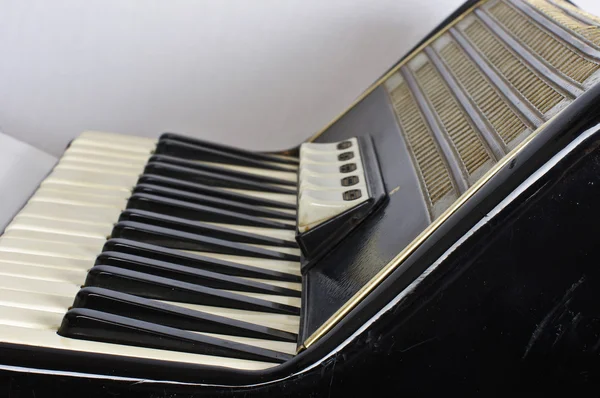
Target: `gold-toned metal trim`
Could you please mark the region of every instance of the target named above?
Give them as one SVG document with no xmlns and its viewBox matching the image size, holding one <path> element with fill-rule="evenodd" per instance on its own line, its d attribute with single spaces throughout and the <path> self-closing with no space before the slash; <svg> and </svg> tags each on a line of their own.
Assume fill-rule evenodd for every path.
<svg viewBox="0 0 600 398">
<path fill-rule="evenodd" d="M 309 138 L 306 142 L 312 142 L 315 140 L 353 108 L 367 96 L 387 80 L 392 75 L 398 71 L 403 66 L 426 47 L 445 33 L 469 14 L 476 8 L 490 0 L 481 0 L 467 10 L 462 14 L 442 28 L 442 29 L 409 54 L 401 61 L 360 95 L 349 107 L 336 117 L 322 129 Z"/>
<path fill-rule="evenodd" d="M 311 346 L 330 330 L 353 309 L 373 290 L 381 283 L 410 255 L 438 228 L 468 200 L 505 166 L 511 162 L 521 151 L 530 142 L 544 130 L 558 115 L 557 114 L 543 124 L 520 143 L 497 163 L 481 178 L 458 198 L 451 207 L 444 212 L 393 259 L 387 264 L 366 284 L 349 300 L 309 337 L 304 342 L 298 349 L 299 352 Z"/>
</svg>

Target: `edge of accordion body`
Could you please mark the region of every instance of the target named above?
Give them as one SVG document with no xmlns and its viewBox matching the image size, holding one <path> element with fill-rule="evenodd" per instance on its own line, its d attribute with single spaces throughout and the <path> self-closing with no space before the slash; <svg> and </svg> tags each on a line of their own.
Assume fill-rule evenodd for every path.
<svg viewBox="0 0 600 398">
<path fill-rule="evenodd" d="M 385 87 L 413 162 L 430 215 L 430 224 L 364 285 L 324 323 L 305 339 L 298 351 L 311 347 L 355 308 L 456 212 L 502 169 L 510 164 L 563 110 L 600 81 L 600 26 L 598 21 L 565 6 L 558 0 L 483 0 L 475 4 L 419 46 L 362 94 L 347 110 L 308 141 L 314 141 L 377 88 Z M 541 7 L 547 3 L 550 10 Z"/>
</svg>

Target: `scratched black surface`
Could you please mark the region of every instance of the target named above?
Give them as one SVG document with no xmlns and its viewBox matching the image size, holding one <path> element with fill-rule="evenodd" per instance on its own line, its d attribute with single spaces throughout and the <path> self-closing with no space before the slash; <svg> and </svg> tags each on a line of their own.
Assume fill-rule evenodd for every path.
<svg viewBox="0 0 600 398">
<path fill-rule="evenodd" d="M 356 136 L 370 134 L 373 138 L 385 185 L 388 192 L 398 188 L 389 201 L 380 211 L 372 215 L 348 236 L 312 269 L 305 278 L 306 316 L 302 336 L 307 337 L 313 332 L 364 285 L 429 224 L 429 217 L 415 169 L 400 131 L 386 92 L 380 87 L 372 93 L 318 138 L 317 142 L 333 142 Z"/>
</svg>

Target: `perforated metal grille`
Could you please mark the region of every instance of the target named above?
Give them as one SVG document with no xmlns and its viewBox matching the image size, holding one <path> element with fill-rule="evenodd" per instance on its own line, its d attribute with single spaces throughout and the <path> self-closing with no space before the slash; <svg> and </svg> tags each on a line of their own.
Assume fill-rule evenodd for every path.
<svg viewBox="0 0 600 398">
<path fill-rule="evenodd" d="M 440 54 L 456 78 L 462 85 L 477 107 L 489 122 L 506 145 L 512 141 L 528 127 L 525 124 L 515 113 L 502 97 L 499 95 L 491 84 L 483 75 L 473 62 L 455 42 L 450 42 L 441 50 Z"/>
<path fill-rule="evenodd" d="M 600 18 L 581 9 L 563 0 L 553 0 L 553 2 L 562 8 L 567 10 L 586 19 L 590 21 L 594 21 L 596 24 L 600 24 Z"/>
<path fill-rule="evenodd" d="M 574 18 L 566 13 L 558 7 L 552 4 L 542 0 L 528 0 L 527 2 L 542 13 L 552 20 L 588 40 L 596 45 L 600 45 L 600 28 L 597 26 L 588 24 L 584 22 Z"/>
<path fill-rule="evenodd" d="M 520 59 L 516 56 L 479 21 L 475 20 L 466 28 L 464 32 L 474 45 L 522 96 L 541 113 L 544 114 L 557 105 L 564 99 L 563 95 L 549 85 L 537 75 Z"/>
<path fill-rule="evenodd" d="M 402 83 L 389 93 L 398 118 L 399 123 L 406 138 L 411 152 L 417 165 L 431 206 L 435 205 L 442 198 L 453 190 L 452 181 L 448 169 L 413 96 L 406 83 Z"/>
<path fill-rule="evenodd" d="M 588 78 L 598 69 L 598 65 L 586 59 L 555 38 L 538 26 L 532 21 L 509 5 L 503 2 L 499 2 L 489 9 L 491 14 L 497 19 L 500 24 L 533 52 L 552 66 L 565 75 L 580 83 L 584 82 Z"/>
<path fill-rule="evenodd" d="M 437 71 L 429 61 L 422 66 L 418 70 L 415 74 L 418 82 L 429 101 L 447 133 L 459 156 L 460 160 L 468 174 L 471 175 L 491 159 L 479 135 L 467 118 L 463 111 Z"/>
</svg>

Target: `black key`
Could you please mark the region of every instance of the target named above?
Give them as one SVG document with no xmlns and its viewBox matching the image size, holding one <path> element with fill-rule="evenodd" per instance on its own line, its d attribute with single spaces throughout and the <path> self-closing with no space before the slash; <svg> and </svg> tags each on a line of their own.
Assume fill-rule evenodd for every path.
<svg viewBox="0 0 600 398">
<path fill-rule="evenodd" d="M 245 180 L 254 181 L 262 183 L 284 185 L 288 185 L 294 187 L 298 184 L 296 180 L 292 181 L 266 176 L 259 175 L 247 172 L 238 171 L 216 166 L 209 165 L 165 155 L 152 155 L 148 161 L 149 162 L 157 162 L 174 165 L 196 170 L 203 171 L 225 175 Z"/>
<path fill-rule="evenodd" d="M 180 141 L 169 139 L 164 139 L 159 141 L 155 150 L 155 154 L 163 154 L 185 159 L 193 159 L 211 162 L 258 168 L 289 172 L 294 170 L 275 164 L 266 162 L 261 160 L 238 154 L 203 146 L 195 145 Z"/>
<path fill-rule="evenodd" d="M 295 214 L 284 213 L 276 210 L 262 208 L 252 205 L 215 197 L 209 195 L 197 194 L 179 190 L 154 185 L 144 184 L 139 184 L 134 188 L 133 193 L 144 193 L 184 201 L 191 203 L 209 206 L 251 215 L 253 216 L 275 218 L 289 220 L 296 220 Z"/>
<path fill-rule="evenodd" d="M 147 298 L 168 301 L 236 309 L 259 312 L 293 315 L 300 315 L 300 309 L 296 307 L 225 291 L 134 271 L 108 266 L 94 266 L 88 273 L 84 287 L 99 287 L 114 290 Z"/>
<path fill-rule="evenodd" d="M 259 198 L 253 196 L 237 193 L 207 185 L 189 182 L 177 179 L 157 175 L 145 174 L 140 177 L 137 183 L 138 185 L 145 184 L 170 188 L 187 192 L 211 196 L 217 198 L 221 198 L 247 204 L 269 207 L 289 209 L 296 210 L 296 205 L 267 199 Z"/>
<path fill-rule="evenodd" d="M 95 266 L 111 266 L 176 280 L 217 289 L 284 296 L 293 297 L 300 297 L 300 291 L 289 289 L 260 282 L 250 281 L 242 278 L 184 266 L 144 257 L 121 253 L 113 252 L 103 252 L 97 258 L 95 262 Z"/>
<path fill-rule="evenodd" d="M 160 136 L 159 141 L 170 139 L 195 145 L 202 147 L 217 149 L 226 152 L 240 155 L 264 161 L 266 161 L 285 164 L 298 165 L 299 163 L 298 159 L 282 158 L 266 153 L 249 151 L 220 144 L 205 141 L 173 133 L 165 133 Z"/>
<path fill-rule="evenodd" d="M 263 218 L 208 206 L 195 204 L 190 202 L 167 198 L 155 195 L 135 193 L 130 197 L 127 204 L 127 208 L 144 210 L 191 220 L 239 225 L 279 229 L 295 230 L 295 225 L 269 220 Z"/>
<path fill-rule="evenodd" d="M 288 354 L 224 340 L 174 328 L 137 320 L 93 310 L 79 308 L 70 310 L 65 315 L 61 325 L 58 334 L 65 337 L 118 344 L 161 349 L 167 350 L 225 357 L 281 363 L 292 358 Z"/>
<path fill-rule="evenodd" d="M 242 264 L 183 252 L 176 250 L 154 245 L 123 239 L 109 239 L 103 247 L 103 251 L 112 251 L 142 256 L 199 269 L 203 269 L 228 275 L 273 280 L 293 282 L 301 282 L 301 276 Z"/>
<path fill-rule="evenodd" d="M 143 223 L 190 233 L 210 236 L 216 238 L 235 242 L 292 248 L 298 248 L 297 242 L 275 238 L 255 233 L 251 233 L 243 232 L 219 226 L 212 225 L 200 222 L 137 209 L 126 209 L 121 214 L 118 221 L 129 221 Z"/>
<path fill-rule="evenodd" d="M 175 249 L 195 251 L 203 251 L 249 257 L 280 260 L 287 261 L 300 261 L 299 256 L 256 247 L 197 234 L 193 234 L 147 224 L 126 221 L 124 222 L 118 222 L 114 227 L 111 236 L 113 238 L 121 238 L 134 240 Z"/>
<path fill-rule="evenodd" d="M 259 182 L 208 171 L 198 170 L 171 164 L 160 162 L 149 162 L 144 169 L 144 174 L 155 174 L 191 182 L 210 185 L 220 187 L 266 192 L 278 193 L 296 195 L 296 190 L 281 187 L 266 183 Z"/>
<path fill-rule="evenodd" d="M 101 288 L 88 287 L 80 290 L 75 298 L 72 308 L 85 308 L 117 315 L 185 330 L 209 333 L 233 335 L 242 337 L 257 338 L 277 341 L 296 342 L 298 338 L 296 334 L 268 327 L 177 306 Z"/>
</svg>

